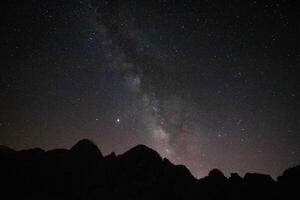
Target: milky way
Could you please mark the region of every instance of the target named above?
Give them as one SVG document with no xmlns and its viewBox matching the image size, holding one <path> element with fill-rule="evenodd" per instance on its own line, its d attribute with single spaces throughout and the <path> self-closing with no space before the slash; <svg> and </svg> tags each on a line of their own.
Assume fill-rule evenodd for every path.
<svg viewBox="0 0 300 200">
<path fill-rule="evenodd" d="M 129 8 L 129 4 L 118 2 L 100 2 L 97 11 L 99 30 L 102 34 L 101 40 L 104 41 L 105 55 L 112 67 L 124 74 L 125 83 L 129 91 L 133 93 L 141 105 L 141 111 L 140 116 L 145 124 L 145 128 L 144 133 L 149 135 L 149 143 L 153 148 L 157 150 L 165 157 L 176 163 L 192 163 L 192 160 L 198 157 L 197 161 L 201 161 L 201 147 L 200 139 L 194 136 L 195 131 L 189 125 L 187 117 L 187 113 L 192 114 L 193 110 L 180 97 L 169 92 L 169 88 L 166 89 L 164 96 L 158 93 L 157 90 L 161 90 L 154 81 L 156 74 L 162 73 L 165 67 L 162 63 L 160 56 L 162 53 L 159 47 L 152 45 L 151 37 L 146 34 L 143 30 L 137 28 L 136 22 L 135 18 L 127 13 L 138 8 Z M 159 82 L 164 82 L 165 76 Z M 146 39 L 149 44 L 144 44 Z M 153 70 L 160 70 L 156 72 Z"/>
<path fill-rule="evenodd" d="M 175 163 L 186 165 L 196 177 L 206 176 L 211 168 L 220 168 L 227 175 L 231 172 L 237 172 L 243 175 L 247 171 L 267 173 L 275 177 L 288 167 L 299 164 L 300 151 L 299 122 L 299 82 L 300 46 L 299 7 L 292 1 L 234 1 L 230 2 L 212 1 L 129 1 L 114 0 L 108 1 L 94 0 L 54 1 L 47 0 L 40 2 L 30 0 L 25 2 L 9 1 L 5 4 L 5 36 L 3 36 L 3 68 L 1 72 L 1 86 L 0 143 L 19 149 L 39 146 L 46 149 L 70 147 L 81 138 L 88 138 L 94 140 L 105 155 L 113 151 L 121 153 L 140 143 L 148 145 Z"/>
</svg>

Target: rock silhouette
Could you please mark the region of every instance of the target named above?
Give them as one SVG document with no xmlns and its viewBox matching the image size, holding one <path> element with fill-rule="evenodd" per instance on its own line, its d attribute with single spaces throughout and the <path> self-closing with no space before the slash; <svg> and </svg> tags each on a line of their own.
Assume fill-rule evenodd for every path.
<svg viewBox="0 0 300 200">
<path fill-rule="evenodd" d="M 112 153 L 104 157 L 96 145 L 90 141 L 86 139 L 80 141 L 69 150 L 65 149 L 58 149 L 47 151 L 37 148 L 28 150 L 16 151 L 4 146 L 0 146 L 0 190 L 1 199 L 22 199 L 26 200 L 45 199 L 73 199 L 78 200 L 89 199 L 126 199 L 131 200 L 138 199 L 140 200 L 149 199 L 299 199 L 298 185 L 300 178 L 300 166 L 288 169 L 275 181 L 268 175 L 248 173 L 242 178 L 237 173 L 232 173 L 230 177 L 226 178 L 220 170 L 214 169 L 209 172 L 208 176 L 198 180 L 194 178 L 186 167 L 181 165 L 175 165 L 165 158 L 164 159 L 154 150 L 144 145 L 138 145 L 123 154 L 119 155 Z"/>
</svg>

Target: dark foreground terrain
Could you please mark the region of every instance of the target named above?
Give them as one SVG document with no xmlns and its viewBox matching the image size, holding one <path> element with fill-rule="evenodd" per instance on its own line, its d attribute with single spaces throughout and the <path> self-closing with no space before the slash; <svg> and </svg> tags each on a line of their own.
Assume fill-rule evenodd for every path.
<svg viewBox="0 0 300 200">
<path fill-rule="evenodd" d="M 220 170 L 214 169 L 210 172 L 208 176 L 198 180 L 194 178 L 184 166 L 180 165 L 174 165 L 166 159 L 162 159 L 158 153 L 151 149 L 143 145 L 139 145 L 122 154 L 117 156 L 113 153 L 105 157 L 102 155 L 97 146 L 88 140 L 81 140 L 69 150 L 63 149 L 59 149 L 47 151 L 38 148 L 28 150 L 16 151 L 4 146 L 0 146 L 0 191 L 1 199 L 26 199 L 30 200 L 39 199 L 51 199 L 55 200 L 66 199 L 120 199 L 124 200 L 129 199 L 133 200 L 154 199 L 300 199 L 300 166 L 288 169 L 275 181 L 268 175 L 248 173 L 242 178 L 237 174 L 233 174 L 227 179 Z"/>
</svg>

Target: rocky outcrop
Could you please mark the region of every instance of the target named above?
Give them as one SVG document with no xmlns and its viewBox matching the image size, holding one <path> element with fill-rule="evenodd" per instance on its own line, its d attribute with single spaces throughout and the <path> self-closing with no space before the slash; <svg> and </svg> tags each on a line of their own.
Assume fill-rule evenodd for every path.
<svg viewBox="0 0 300 200">
<path fill-rule="evenodd" d="M 234 173 L 228 178 L 218 169 L 214 169 L 209 172 L 208 176 L 198 180 L 192 176 L 188 169 L 182 165 L 175 165 L 165 158 L 164 159 L 154 150 L 144 145 L 139 145 L 120 155 L 113 153 L 104 157 L 96 145 L 90 141 L 85 139 L 80 141 L 69 150 L 65 149 L 58 149 L 47 151 L 37 148 L 28 150 L 16 151 L 4 146 L 0 146 L 0 180 L 1 195 L 14 199 L 131 199 L 224 199 L 289 199 L 292 195 L 296 195 L 294 199 L 300 196 L 297 189 L 300 178 L 300 166 L 288 169 L 279 177 L 277 183 L 268 175 L 248 173 L 242 178 L 238 174 Z"/>
</svg>

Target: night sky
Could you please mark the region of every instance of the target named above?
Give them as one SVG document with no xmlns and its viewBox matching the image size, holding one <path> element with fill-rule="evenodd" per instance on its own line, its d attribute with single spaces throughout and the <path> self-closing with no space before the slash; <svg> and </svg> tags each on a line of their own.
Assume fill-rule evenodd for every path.
<svg viewBox="0 0 300 200">
<path fill-rule="evenodd" d="M 300 164 L 300 116 L 299 112 L 300 36 L 300 7 L 296 1 L 282 0 L 266 0 L 248 1 L 242 0 L 220 1 L 200 0 L 196 1 L 156 0 L 147 1 L 129 0 L 25 0 L 7 0 L 2 3 L 0 92 L 0 143 L 16 149 L 39 147 L 46 149 L 61 148 L 69 148 L 82 138 L 88 138 L 94 141 L 105 155 L 113 151 L 119 154 L 140 143 L 148 145 L 175 163 L 186 165 L 196 177 L 203 177 L 213 168 L 219 168 L 227 175 L 231 172 L 237 172 L 243 175 L 246 171 L 267 173 L 275 177 L 282 173 L 284 169 Z"/>
</svg>

